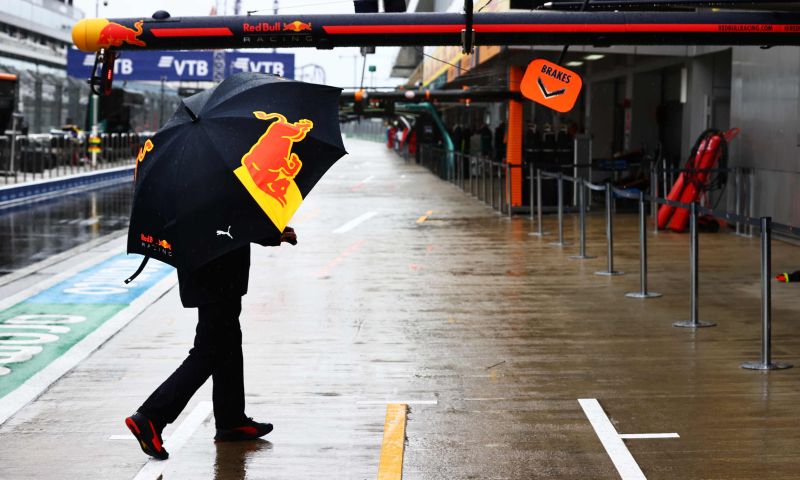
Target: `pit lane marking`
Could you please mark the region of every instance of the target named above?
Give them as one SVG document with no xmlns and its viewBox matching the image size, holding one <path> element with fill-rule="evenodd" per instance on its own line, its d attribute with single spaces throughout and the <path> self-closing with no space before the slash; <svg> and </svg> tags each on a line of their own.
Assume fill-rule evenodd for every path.
<svg viewBox="0 0 800 480">
<path fill-rule="evenodd" d="M 213 403 L 209 401 L 201 401 L 182 422 L 172 434 L 170 438 L 164 442 L 164 448 L 172 455 L 178 452 L 213 411 Z M 134 480 L 152 480 L 161 478 L 164 471 L 169 465 L 170 460 L 163 460 L 149 459 L 134 478 Z"/>
<path fill-rule="evenodd" d="M 408 405 L 401 403 L 394 403 L 387 405 L 383 439 L 382 443 L 377 480 L 401 480 L 402 476 L 405 436 L 407 419 Z"/>
<path fill-rule="evenodd" d="M 339 234 L 348 232 L 356 227 L 361 224 L 379 214 L 375 211 L 370 211 L 359 216 L 351 220 L 334 230 L 333 231 L 334 234 Z"/>
<path fill-rule="evenodd" d="M 425 222 L 428 218 L 430 216 L 434 213 L 433 212 L 432 210 L 428 210 L 425 215 L 419 217 L 416 222 L 417 224 L 421 224 Z"/>
<path fill-rule="evenodd" d="M 631 439 L 674 438 L 679 438 L 678 433 L 656 434 L 630 434 L 620 435 L 611 422 L 596 399 L 578 399 L 579 403 L 590 422 L 594 430 L 617 470 L 622 480 L 646 480 L 646 477 L 623 441 L 623 438 Z"/>
<path fill-rule="evenodd" d="M 344 251 L 338 255 L 335 259 L 330 262 L 324 267 L 317 272 L 314 276 L 317 278 L 327 278 L 330 274 L 331 270 L 334 268 L 346 258 L 356 251 L 360 249 L 365 242 L 364 238 L 354 242 Z"/>
</svg>

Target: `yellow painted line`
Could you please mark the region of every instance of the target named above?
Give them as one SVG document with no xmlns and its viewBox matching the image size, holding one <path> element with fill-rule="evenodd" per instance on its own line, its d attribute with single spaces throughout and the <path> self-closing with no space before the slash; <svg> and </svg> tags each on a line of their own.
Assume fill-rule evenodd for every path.
<svg viewBox="0 0 800 480">
<path fill-rule="evenodd" d="M 395 403 L 397 404 L 388 404 L 385 422 L 384 433 L 378 472 L 378 480 L 402 480 L 402 474 L 407 411 L 407 404 Z"/>
<path fill-rule="evenodd" d="M 433 211 L 432 210 L 428 210 L 425 215 L 419 217 L 416 222 L 417 224 L 421 224 L 425 222 L 428 218 L 429 216 L 433 214 Z"/>
</svg>

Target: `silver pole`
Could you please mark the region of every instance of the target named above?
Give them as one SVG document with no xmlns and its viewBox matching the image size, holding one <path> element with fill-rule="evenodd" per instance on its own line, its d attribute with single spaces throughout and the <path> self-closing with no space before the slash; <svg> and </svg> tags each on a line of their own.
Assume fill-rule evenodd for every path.
<svg viewBox="0 0 800 480">
<path fill-rule="evenodd" d="M 640 191 L 639 196 L 639 230 L 640 252 L 640 291 L 627 293 L 626 296 L 632 298 L 654 298 L 661 297 L 663 294 L 656 292 L 648 292 L 647 285 L 647 246 L 645 202 L 645 193 Z"/>
<path fill-rule="evenodd" d="M 495 194 L 494 189 L 495 191 L 494 182 L 494 166 L 492 161 L 490 159 L 488 168 L 489 174 L 489 184 L 491 203 L 491 207 L 495 209 Z"/>
<path fill-rule="evenodd" d="M 741 215 L 741 171 L 740 167 L 736 167 L 735 170 L 734 187 L 735 185 L 735 212 L 737 216 L 736 224 L 736 235 L 741 235 L 741 224 L 738 217 Z"/>
<path fill-rule="evenodd" d="M 586 255 L 586 188 L 584 179 L 580 178 L 575 183 L 575 188 L 577 188 L 579 213 L 579 239 L 580 243 L 579 248 L 579 254 L 569 257 L 573 259 L 590 259 L 595 257 Z"/>
<path fill-rule="evenodd" d="M 503 214 L 503 163 L 497 166 L 497 213 Z"/>
<path fill-rule="evenodd" d="M 701 322 L 698 320 L 699 316 L 699 240 L 699 232 L 697 224 L 698 213 L 697 212 L 697 202 L 692 202 L 690 209 L 690 320 L 677 322 L 673 323 L 673 326 L 684 328 L 698 328 L 715 326 L 716 324 L 712 322 Z"/>
<path fill-rule="evenodd" d="M 563 173 L 559 172 L 557 175 L 557 209 L 558 231 L 558 242 L 552 242 L 551 245 L 562 247 L 566 245 L 563 234 L 563 205 L 564 201 L 563 196 Z"/>
<path fill-rule="evenodd" d="M 755 171 L 752 167 L 749 171 L 749 183 L 748 196 L 749 204 L 748 217 L 752 218 L 754 217 L 755 203 L 754 187 L 755 185 Z M 748 236 L 753 237 L 753 228 L 752 224 L 749 224 L 748 229 Z"/>
<path fill-rule="evenodd" d="M 651 165 L 651 179 L 650 192 L 653 199 L 651 202 L 651 217 L 657 218 L 657 204 L 654 199 L 658 196 L 658 186 L 657 169 L 657 165 L 655 161 Z"/>
<path fill-rule="evenodd" d="M 624 272 L 614 270 L 613 263 L 613 209 L 612 205 L 613 197 L 612 185 L 610 183 L 606 183 L 605 190 L 606 225 L 607 247 L 607 270 L 595 272 L 595 275 L 606 276 L 612 276 L 623 275 Z"/>
<path fill-rule="evenodd" d="M 531 232 L 530 235 L 542 237 L 548 234 L 547 232 L 543 232 L 543 225 L 542 202 L 542 177 L 540 169 L 536 169 L 536 199 L 537 221 L 537 232 Z"/>
<path fill-rule="evenodd" d="M 534 181 L 534 174 L 533 165 L 531 162 L 529 165 L 529 197 L 530 219 L 533 223 L 535 214 L 534 207 L 535 200 L 534 197 L 535 193 L 534 188 L 535 188 Z"/>
<path fill-rule="evenodd" d="M 771 280 L 772 276 L 771 271 L 771 217 L 761 217 L 761 224 L 761 314 L 762 320 L 761 343 L 761 357 L 759 362 L 746 362 L 741 365 L 741 368 L 759 370 L 770 370 L 792 368 L 791 364 L 771 361 Z"/>
<path fill-rule="evenodd" d="M 511 163 L 506 163 L 506 182 L 505 180 L 506 191 L 507 213 L 510 220 L 512 213 L 512 191 L 511 193 L 512 185 L 512 173 L 513 171 Z"/>
</svg>

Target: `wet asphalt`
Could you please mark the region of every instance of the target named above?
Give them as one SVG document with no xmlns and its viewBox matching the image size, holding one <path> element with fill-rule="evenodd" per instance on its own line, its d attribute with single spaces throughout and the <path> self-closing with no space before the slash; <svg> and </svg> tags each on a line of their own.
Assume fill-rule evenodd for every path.
<svg viewBox="0 0 800 480">
<path fill-rule="evenodd" d="M 89 243 L 111 233 L 127 229 L 131 206 L 131 180 L 114 185 L 92 190 L 56 196 L 46 200 L 20 204 L 0 209 L 0 277 L 72 249 Z"/>
<path fill-rule="evenodd" d="M 650 289 L 665 293 L 661 299 L 633 300 L 623 295 L 638 288 L 638 239 L 634 214 L 617 216 L 615 267 L 629 273 L 620 277 L 595 277 L 605 265 L 604 220 L 597 212 L 589 217 L 589 252 L 596 260 L 571 260 L 576 245 L 559 248 L 529 234 L 535 227 L 527 218 L 504 218 L 449 184 L 387 152 L 382 144 L 348 141 L 349 154 L 332 169 L 304 203 L 292 223 L 300 238 L 297 247 L 254 248 L 250 287 L 242 315 L 248 414 L 276 426 L 265 442 L 213 444 L 213 418 L 207 418 L 159 469 L 163 479 L 376 479 L 387 402 L 409 402 L 403 479 L 621 479 L 577 399 L 596 399 L 619 434 L 676 432 L 681 438 L 626 440 L 626 445 L 648 479 L 795 479 L 799 468 L 800 368 L 766 373 L 741 370 L 739 363 L 758 358 L 759 336 L 758 240 L 723 234 L 701 236 L 701 319 L 713 319 L 719 326 L 693 332 L 670 326 L 688 316 L 688 236 L 663 233 L 650 237 Z M 147 461 L 134 441 L 110 437 L 127 433 L 122 421 L 183 360 L 192 342 L 195 312 L 181 308 L 174 288 L 88 358 L 0 428 L 0 479 L 136 478 Z M 800 364 L 800 305 L 796 286 L 774 285 L 774 357 Z M 772 259 L 777 271 L 796 265 L 798 248 L 776 241 Z M 211 394 L 209 381 L 165 434 L 169 437 Z M 575 218 L 566 221 L 568 239 L 577 238 Z M 341 232 L 350 220 L 366 218 L 349 231 Z M 553 231 L 556 219 L 547 216 L 547 229 Z"/>
</svg>

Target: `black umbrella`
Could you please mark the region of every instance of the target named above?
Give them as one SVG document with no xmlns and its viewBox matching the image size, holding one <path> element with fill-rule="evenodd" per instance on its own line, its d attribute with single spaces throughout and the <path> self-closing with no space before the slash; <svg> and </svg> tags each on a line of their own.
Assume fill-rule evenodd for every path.
<svg viewBox="0 0 800 480">
<path fill-rule="evenodd" d="M 139 253 L 177 267 L 192 270 L 232 250 L 252 242 L 276 242 L 305 197 L 328 169 L 345 154 L 338 122 L 338 103 L 341 89 L 253 73 L 242 73 L 231 76 L 215 87 L 184 99 L 168 123 L 145 143 L 138 156 L 132 213 L 128 237 L 128 253 Z"/>
</svg>

